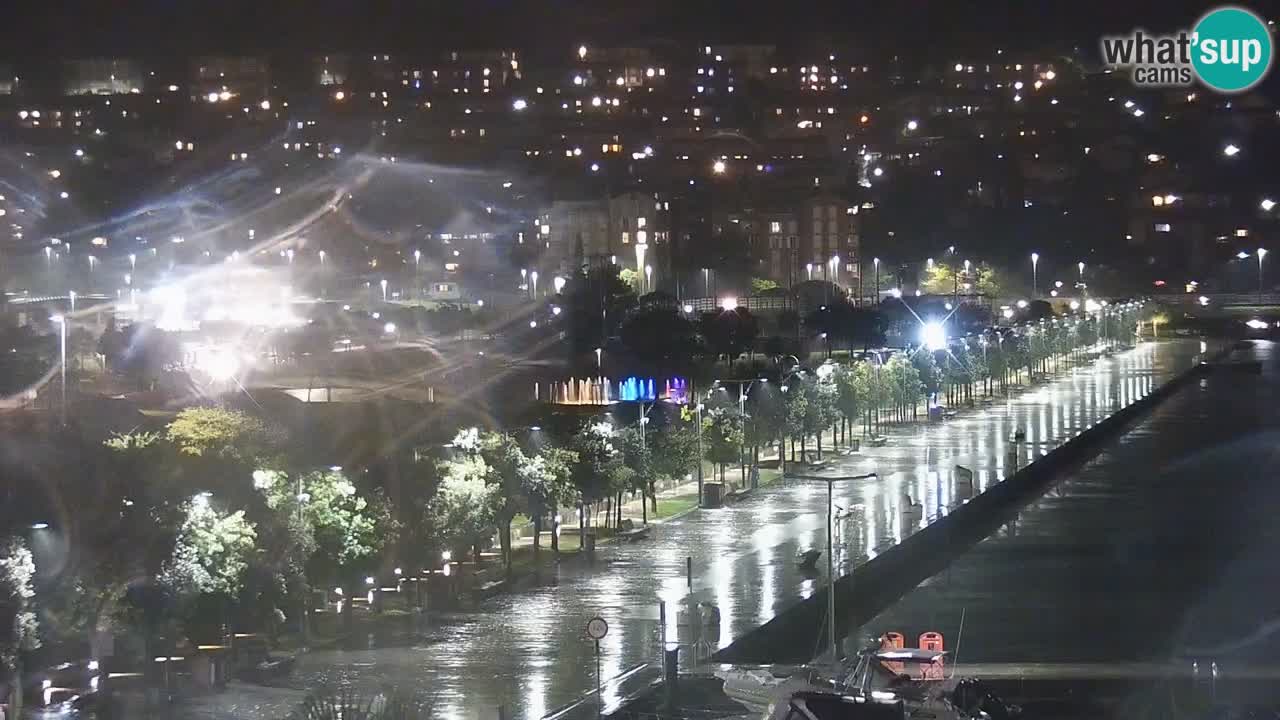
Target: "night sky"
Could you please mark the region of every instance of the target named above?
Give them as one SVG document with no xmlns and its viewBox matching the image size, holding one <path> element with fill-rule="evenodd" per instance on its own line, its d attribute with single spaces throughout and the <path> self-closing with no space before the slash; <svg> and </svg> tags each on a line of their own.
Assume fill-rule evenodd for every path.
<svg viewBox="0 0 1280 720">
<path fill-rule="evenodd" d="M 1108 0 L 1033 2 L 926 1 L 918 0 L 819 2 L 713 2 L 706 0 L 545 0 L 538 2 L 508 0 L 468 0 L 464 2 L 391 2 L 384 0 L 317 0 L 189 2 L 178 0 L 55 0 L 40 3 L 25 0 L 6 10 L 6 21 L 0 24 L 0 56 L 172 55 L 199 52 L 401 49 L 514 46 L 558 52 L 565 44 L 584 42 L 619 44 L 659 41 L 762 41 L 781 45 L 853 40 L 874 54 L 893 49 L 905 56 L 925 58 L 935 53 L 990 49 L 994 44 L 1014 50 L 1051 44 L 1094 51 L 1099 34 L 1129 31 L 1138 26 L 1154 30 L 1186 26 L 1213 4 L 1180 0 Z"/>
</svg>

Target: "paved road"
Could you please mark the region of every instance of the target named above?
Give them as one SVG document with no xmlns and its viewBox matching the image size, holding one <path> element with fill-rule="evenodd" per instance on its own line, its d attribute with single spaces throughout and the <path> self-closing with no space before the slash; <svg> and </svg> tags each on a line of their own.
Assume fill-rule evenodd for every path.
<svg viewBox="0 0 1280 720">
<path fill-rule="evenodd" d="M 494 718 L 505 704 L 509 718 L 538 718 L 578 698 L 594 686 L 594 650 L 584 634 L 585 622 L 596 613 L 609 620 L 610 632 L 601 644 L 602 675 L 607 679 L 657 657 L 660 644 L 659 597 L 677 603 L 686 595 L 685 559 L 692 556 L 694 597 L 716 605 L 720 616 L 707 631 L 708 646 L 718 649 L 814 590 L 824 580 L 800 572 L 794 559 L 798 551 L 824 544 L 826 486 L 787 481 L 727 509 L 698 512 L 658 528 L 647 542 L 602 548 L 594 565 L 569 560 L 539 587 L 490 600 L 481 612 L 434 619 L 431 629 L 395 645 L 370 637 L 368 648 L 313 652 L 302 657 L 290 684 L 313 688 L 326 683 L 351 683 L 373 687 L 390 682 L 434 691 L 442 705 L 442 718 Z M 957 500 L 952 469 L 959 462 L 974 470 L 977 492 L 1003 477 L 1007 438 L 1019 427 L 1027 432 L 1023 463 L 1146 392 L 1191 364 L 1201 348 L 1197 342 L 1149 344 L 1064 374 L 1052 382 L 939 425 L 915 424 L 890 432 L 890 443 L 841 460 L 842 471 L 879 471 L 881 479 L 837 488 L 835 502 L 850 512 L 841 524 L 837 562 L 842 573 L 900 540 L 906 532 L 901 514 L 904 492 L 923 504 L 922 524 L 944 513 Z M 667 614 L 667 636 L 688 640 L 690 628 L 675 612 Z M 616 702 L 618 690 L 605 690 L 605 702 Z"/>
</svg>

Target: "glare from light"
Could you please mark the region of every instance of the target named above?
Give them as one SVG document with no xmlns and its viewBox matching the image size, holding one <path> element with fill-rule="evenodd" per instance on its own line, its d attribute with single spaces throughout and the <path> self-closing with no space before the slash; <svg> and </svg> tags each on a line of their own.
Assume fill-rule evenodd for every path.
<svg viewBox="0 0 1280 720">
<path fill-rule="evenodd" d="M 726 165 L 724 161 L 720 160 L 716 160 L 713 164 L 712 169 L 714 173 L 719 174 L 723 174 L 726 170 Z"/>
<path fill-rule="evenodd" d="M 738 299 L 735 297 L 727 297 L 721 300 L 721 308 L 726 311 L 733 311 L 737 309 L 738 305 Z"/>
<path fill-rule="evenodd" d="M 1072 300 L 1069 305 L 1071 310 L 1076 311 L 1080 309 L 1080 304 L 1077 300 Z"/>
<path fill-rule="evenodd" d="M 1002 316 L 1007 319 L 1011 319 L 1014 315 L 1014 311 L 1010 308 L 1004 308 L 1002 311 Z"/>
<path fill-rule="evenodd" d="M 1028 306 L 1028 302 L 1024 299 L 1021 299 L 1016 302 L 1017 307 L 1020 309 L 1024 309 Z"/>
<path fill-rule="evenodd" d="M 1268 198 L 1262 200 L 1260 204 L 1261 210 L 1269 212 L 1276 206 L 1276 202 Z"/>
<path fill-rule="evenodd" d="M 1206 296 L 1201 295 L 1203 296 L 1199 296 L 1198 301 L 1201 306 L 1206 306 L 1210 303 L 1210 299 Z"/>
<path fill-rule="evenodd" d="M 383 328 L 385 334 L 395 334 L 397 327 L 393 322 L 387 322 Z"/>
<path fill-rule="evenodd" d="M 514 110 L 519 111 L 525 110 L 527 107 L 527 101 L 523 99 L 517 99 L 513 102 L 512 106 Z"/>
<path fill-rule="evenodd" d="M 947 336 L 945 328 L 942 323 L 935 321 L 931 321 L 925 323 L 922 327 L 920 335 L 921 341 L 929 351 L 936 351 L 944 349 L 947 345 Z"/>
<path fill-rule="evenodd" d="M 906 126 L 908 131 L 915 131 L 918 127 L 918 122 L 915 120 L 910 120 Z"/>
<path fill-rule="evenodd" d="M 1233 144 L 1227 144 L 1223 149 L 1223 154 L 1227 157 L 1233 157 L 1240 152 L 1240 148 L 1239 148 Z"/>
<path fill-rule="evenodd" d="M 693 305 L 685 303 L 682 307 L 683 312 L 686 314 L 693 312 Z"/>
<path fill-rule="evenodd" d="M 902 298 L 902 292 L 900 288 L 895 287 L 889 291 L 891 296 L 895 298 Z"/>
<path fill-rule="evenodd" d="M 1256 330 L 1260 330 L 1265 329 L 1269 326 L 1267 322 L 1254 318 L 1249 320 L 1245 323 L 1248 327 Z"/>
</svg>

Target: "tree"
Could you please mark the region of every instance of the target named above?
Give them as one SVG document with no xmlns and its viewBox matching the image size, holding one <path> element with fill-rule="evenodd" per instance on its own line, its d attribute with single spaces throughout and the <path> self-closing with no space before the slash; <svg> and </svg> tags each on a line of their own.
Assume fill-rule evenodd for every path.
<svg viewBox="0 0 1280 720">
<path fill-rule="evenodd" d="M 516 515 L 527 508 L 524 491 L 525 479 L 521 473 L 530 462 L 514 435 L 498 432 L 486 432 L 481 436 L 479 450 L 486 467 L 486 479 L 493 489 L 494 519 L 498 529 L 499 541 L 505 568 L 509 573 L 511 565 L 511 523 Z"/>
<path fill-rule="evenodd" d="M 699 320 L 699 330 L 718 360 L 722 356 L 730 363 L 739 355 L 751 349 L 758 333 L 758 324 L 755 317 L 744 307 L 738 307 L 732 310 L 722 310 L 703 313 Z"/>
<path fill-rule="evenodd" d="M 180 453 L 190 456 L 224 460 L 239 463 L 254 464 L 268 451 L 268 428 L 259 420 L 243 413 L 218 407 L 191 407 L 181 410 L 167 428 L 166 438 Z"/>
<path fill-rule="evenodd" d="M 529 456 L 519 470 L 523 492 L 535 531 L 533 544 L 535 555 L 540 549 L 540 537 L 544 518 L 550 512 L 555 512 L 559 506 L 572 502 L 574 491 L 571 481 L 571 468 L 577 460 L 576 453 L 551 445 Z M 558 535 L 553 527 L 552 541 L 554 550 L 558 551 Z"/>
<path fill-rule="evenodd" d="M 779 287 L 776 281 L 769 279 L 756 277 L 751 279 L 751 288 L 753 294 L 758 294 L 770 291 L 775 290 Z"/>
<path fill-rule="evenodd" d="M 641 494 L 642 520 L 647 525 L 648 507 L 644 501 L 653 485 L 655 475 L 652 449 L 648 441 L 651 434 L 644 434 L 639 426 L 626 428 L 618 434 L 623 463 L 630 473 L 626 479 L 630 481 L 625 488 Z"/>
<path fill-rule="evenodd" d="M 572 349 L 576 355 L 585 355 L 599 347 L 603 347 L 622 321 L 626 313 L 638 304 L 635 290 L 620 277 L 617 266 L 606 266 L 582 271 L 568 278 L 563 294 L 563 306 L 567 314 L 566 324 Z"/>
<path fill-rule="evenodd" d="M 680 415 L 671 419 L 667 424 L 650 435 L 652 445 L 653 471 L 649 484 L 649 493 L 653 511 L 657 511 L 654 479 L 659 476 L 679 481 L 692 471 L 701 460 L 698 455 L 698 439 L 695 414 L 688 407 L 682 407 Z"/>
<path fill-rule="evenodd" d="M 683 313 L 674 308 L 658 305 L 651 305 L 638 308 L 627 315 L 620 328 L 622 342 L 631 355 L 643 363 L 649 372 L 660 375 L 674 375 L 687 376 L 693 367 L 694 357 L 700 346 L 700 339 L 694 326 Z"/>
<path fill-rule="evenodd" d="M 575 434 L 570 443 L 570 449 L 576 454 L 577 460 L 572 466 L 571 477 L 578 494 L 580 514 L 580 532 L 584 543 L 590 516 L 586 507 L 610 497 L 616 492 L 625 473 L 620 452 L 616 444 L 615 431 L 609 422 L 587 422 Z"/>
<path fill-rule="evenodd" d="M 742 447 L 744 441 L 743 430 L 743 418 L 736 406 L 723 405 L 704 410 L 704 445 L 706 460 L 718 466 L 721 483 L 725 482 L 725 466 L 740 460 Z"/>
<path fill-rule="evenodd" d="M 0 542 L 0 674 L 18 673 L 21 654 L 40 647 L 39 624 L 33 607 L 35 566 L 31 552 L 22 541 L 16 538 L 9 538 Z"/>
<path fill-rule="evenodd" d="M 837 389 L 830 376 L 834 371 L 834 366 L 828 364 L 819 368 L 818 375 L 815 379 L 802 382 L 801 387 L 806 397 L 805 410 L 802 421 L 803 436 L 815 436 L 819 460 L 822 455 L 822 447 L 821 436 L 823 431 L 835 424 L 837 413 Z"/>
<path fill-rule="evenodd" d="M 213 507 L 207 495 L 201 494 L 193 497 L 186 507 L 186 516 L 180 529 L 171 557 L 161 569 L 160 582 L 178 596 L 206 593 L 234 597 L 241 587 L 250 558 L 255 549 L 256 530 L 245 518 L 244 511 L 221 512 Z"/>
<path fill-rule="evenodd" d="M 479 564 L 482 547 L 496 529 L 495 514 L 497 490 L 486 482 L 488 472 L 483 460 L 477 456 L 470 455 L 458 459 L 446 461 L 441 468 L 442 480 L 435 497 L 430 504 L 430 522 L 437 534 L 440 544 L 463 556 L 468 549 L 474 551 L 474 561 Z"/>
</svg>

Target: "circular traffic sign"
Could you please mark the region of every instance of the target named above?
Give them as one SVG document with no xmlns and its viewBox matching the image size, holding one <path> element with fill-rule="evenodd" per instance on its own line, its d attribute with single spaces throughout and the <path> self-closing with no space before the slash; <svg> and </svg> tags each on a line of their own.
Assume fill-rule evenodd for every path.
<svg viewBox="0 0 1280 720">
<path fill-rule="evenodd" d="M 608 631 L 608 624 L 602 617 L 595 617 L 588 621 L 586 629 L 588 636 L 596 640 L 600 640 L 606 636 Z"/>
</svg>

